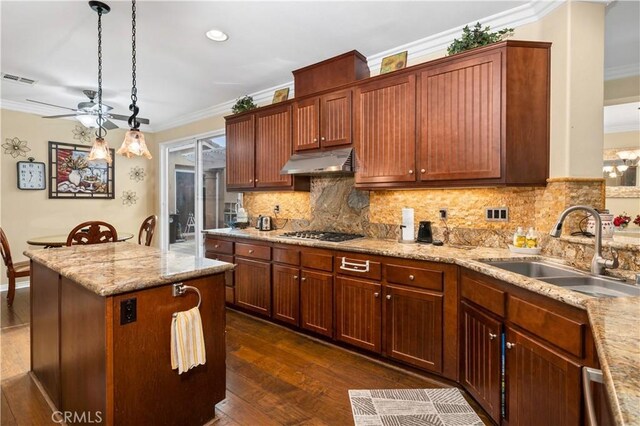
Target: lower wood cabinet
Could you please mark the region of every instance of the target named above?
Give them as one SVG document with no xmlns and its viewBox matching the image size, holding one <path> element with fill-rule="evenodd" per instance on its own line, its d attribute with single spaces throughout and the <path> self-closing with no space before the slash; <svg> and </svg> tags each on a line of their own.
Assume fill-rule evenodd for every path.
<svg viewBox="0 0 640 426">
<path fill-rule="evenodd" d="M 336 339 L 364 349 L 380 353 L 381 349 L 381 296 L 382 286 L 376 282 L 337 276 L 336 281 Z"/>
<path fill-rule="evenodd" d="M 301 270 L 300 297 L 300 307 L 301 317 L 300 326 L 304 329 L 329 337 L 333 337 L 333 275 L 329 273 Z"/>
<path fill-rule="evenodd" d="M 506 418 L 511 425 L 552 425 L 565 426 L 581 424 L 581 366 L 555 351 L 536 339 L 530 338 L 515 330 L 507 327 L 506 334 L 506 375 L 507 403 Z"/>
<path fill-rule="evenodd" d="M 273 295 L 272 314 L 272 318 L 297 326 L 299 325 L 299 310 L 300 294 L 299 277 L 300 273 L 298 268 L 273 264 L 273 282 L 272 289 Z"/>
<path fill-rule="evenodd" d="M 443 294 L 393 285 L 387 285 L 385 289 L 384 306 L 385 316 L 386 354 L 390 357 L 424 369 L 440 373 L 442 372 L 443 324 Z"/>
<path fill-rule="evenodd" d="M 241 258 L 236 258 L 235 281 L 235 304 L 240 307 L 263 315 L 270 316 L 271 312 L 271 266 L 270 262 L 252 260 Z"/>
<path fill-rule="evenodd" d="M 463 301 L 461 305 L 461 330 L 462 334 L 461 343 L 461 382 L 464 387 L 487 412 L 495 422 L 499 423 L 501 415 L 501 353 L 502 325 L 501 321 L 486 314 L 468 304 Z"/>
</svg>

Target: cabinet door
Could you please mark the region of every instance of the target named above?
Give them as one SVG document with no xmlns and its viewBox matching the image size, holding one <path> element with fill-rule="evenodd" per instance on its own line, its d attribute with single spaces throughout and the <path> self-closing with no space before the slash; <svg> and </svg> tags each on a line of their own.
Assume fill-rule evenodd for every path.
<svg viewBox="0 0 640 426">
<path fill-rule="evenodd" d="M 451 180 L 493 178 L 501 178 L 501 52 L 462 60 L 446 65 L 429 68 L 421 73 L 420 78 L 420 180 Z"/>
<path fill-rule="evenodd" d="M 295 151 L 301 151 L 320 147 L 319 134 L 319 126 L 320 102 L 319 98 L 313 98 L 300 101 L 295 103 L 293 109 L 293 133 L 294 147 Z"/>
<path fill-rule="evenodd" d="M 256 188 L 275 187 L 287 187 L 292 185 L 292 175 L 280 175 L 281 169 L 289 159 L 292 153 L 291 124 L 291 107 L 287 106 L 269 110 L 256 115 L 256 161 L 255 178 Z"/>
<path fill-rule="evenodd" d="M 326 95 L 321 98 L 321 114 L 320 137 L 322 146 L 327 147 L 351 144 L 352 140 L 351 129 L 352 107 L 352 94 L 351 90 L 347 90 Z"/>
<path fill-rule="evenodd" d="M 357 87 L 355 94 L 354 123 L 355 121 L 354 138 L 356 157 L 356 168 L 355 179 L 356 183 L 410 182 L 416 180 L 415 167 L 415 75 L 402 75 L 381 80 Z"/>
<path fill-rule="evenodd" d="M 500 423 L 501 409 L 501 347 L 502 323 L 499 321 L 462 301 L 461 306 L 461 384 L 487 412 L 496 423 Z"/>
<path fill-rule="evenodd" d="M 254 142 L 255 126 L 254 115 L 252 114 L 240 118 L 236 120 L 229 120 L 226 125 L 226 142 L 227 140 L 226 161 L 227 187 L 235 189 L 238 188 L 254 188 L 254 171 L 255 161 Z"/>
<path fill-rule="evenodd" d="M 442 322 L 443 308 L 443 294 L 388 285 L 385 291 L 385 305 L 386 351 L 388 356 L 431 371 L 442 372 L 443 326 Z"/>
<path fill-rule="evenodd" d="M 369 350 L 377 352 L 381 352 L 381 285 L 375 282 L 341 277 L 336 277 L 336 339 Z"/>
<path fill-rule="evenodd" d="M 507 327 L 507 344 L 506 353 L 507 375 L 506 380 L 508 400 L 507 411 L 507 419 L 510 425 L 526 426 L 543 425 L 571 426 L 580 424 L 581 414 L 581 395 L 580 366 L 552 350 L 543 344 Z"/>
<path fill-rule="evenodd" d="M 235 304 L 240 307 L 265 315 L 269 316 L 271 312 L 271 284 L 270 263 L 261 261 L 257 261 L 240 258 L 236 258 L 235 281 Z"/>
<path fill-rule="evenodd" d="M 301 327 L 308 330 L 330 337 L 334 336 L 333 335 L 333 276 L 327 273 L 315 272 L 304 270 L 301 273 L 301 284 L 300 288 L 301 296 L 300 300 L 301 318 Z"/>
<path fill-rule="evenodd" d="M 299 270 L 295 268 L 278 265 L 273 265 L 273 303 L 272 318 L 298 326 L 299 322 Z"/>
</svg>

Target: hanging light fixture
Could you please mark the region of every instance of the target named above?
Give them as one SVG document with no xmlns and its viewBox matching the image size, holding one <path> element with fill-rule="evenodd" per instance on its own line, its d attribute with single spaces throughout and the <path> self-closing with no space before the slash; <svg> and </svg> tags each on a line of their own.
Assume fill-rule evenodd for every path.
<svg viewBox="0 0 640 426">
<path fill-rule="evenodd" d="M 139 129 L 141 123 L 136 119 L 140 109 L 136 106 L 137 100 L 136 73 L 136 0 L 132 0 L 132 78 L 131 101 L 129 108 L 132 114 L 129 118 L 128 123 L 131 129 L 126 132 L 123 142 L 117 153 L 131 159 L 132 156 L 143 156 L 149 159 L 153 158 L 147 147 L 144 135 Z"/>
<path fill-rule="evenodd" d="M 110 7 L 102 2 L 96 1 L 90 1 L 89 5 L 98 15 L 98 94 L 98 115 L 97 119 L 98 129 L 96 133 L 96 137 L 88 157 L 89 161 L 103 160 L 110 164 L 112 160 L 109 148 L 102 134 L 106 135 L 106 130 L 103 126 L 105 120 L 103 115 L 102 94 L 102 15 L 110 13 Z"/>
</svg>

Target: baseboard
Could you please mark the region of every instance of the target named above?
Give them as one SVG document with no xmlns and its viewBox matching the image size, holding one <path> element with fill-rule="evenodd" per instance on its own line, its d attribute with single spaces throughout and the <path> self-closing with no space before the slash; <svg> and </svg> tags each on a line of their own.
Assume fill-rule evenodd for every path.
<svg viewBox="0 0 640 426">
<path fill-rule="evenodd" d="M 26 288 L 30 287 L 30 281 L 28 280 L 26 281 L 24 281 L 16 282 L 16 289 Z M 8 291 L 8 284 L 3 284 L 1 285 L 0 286 L 0 290 L 1 292 L 5 292 Z"/>
</svg>

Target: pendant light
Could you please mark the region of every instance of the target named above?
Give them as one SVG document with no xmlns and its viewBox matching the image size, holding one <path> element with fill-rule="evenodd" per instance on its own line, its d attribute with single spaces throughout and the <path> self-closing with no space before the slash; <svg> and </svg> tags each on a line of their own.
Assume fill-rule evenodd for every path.
<svg viewBox="0 0 640 426">
<path fill-rule="evenodd" d="M 110 12 L 110 7 L 102 2 L 96 1 L 90 1 L 89 5 L 98 15 L 98 94 L 98 115 L 97 119 L 98 129 L 96 133 L 96 137 L 88 157 L 89 161 L 101 160 L 111 164 L 112 160 L 109 148 L 103 136 L 106 135 L 106 130 L 103 126 L 104 122 L 102 99 L 102 15 Z"/>
<path fill-rule="evenodd" d="M 153 158 L 147 147 L 144 135 L 139 129 L 141 123 L 136 119 L 140 109 L 136 106 L 137 100 L 136 73 L 136 0 L 132 0 L 132 78 L 131 101 L 129 109 L 132 113 L 128 120 L 130 130 L 126 132 L 123 142 L 117 153 L 131 159 L 132 156 L 143 156 L 149 159 Z"/>
</svg>

